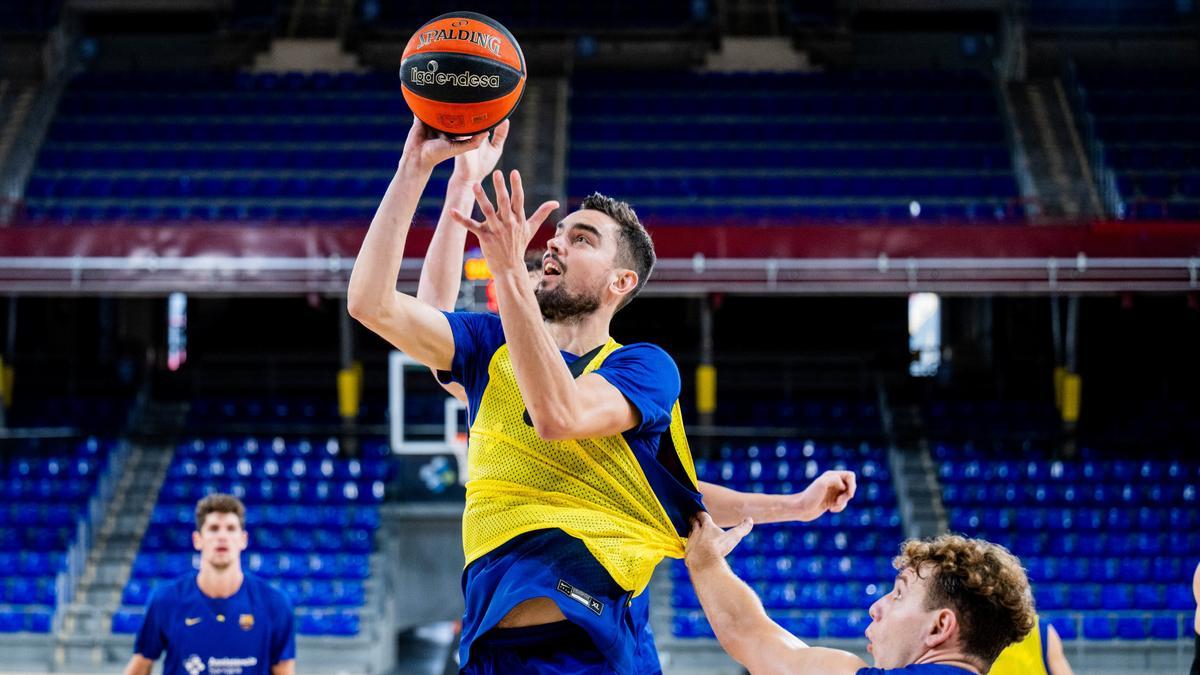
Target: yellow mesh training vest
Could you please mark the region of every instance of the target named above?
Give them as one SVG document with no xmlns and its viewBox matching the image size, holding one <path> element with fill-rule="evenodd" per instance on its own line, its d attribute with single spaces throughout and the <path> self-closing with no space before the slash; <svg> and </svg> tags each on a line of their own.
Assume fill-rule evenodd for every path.
<svg viewBox="0 0 1200 675">
<path fill-rule="evenodd" d="M 1004 650 L 993 664 L 992 668 L 988 671 L 989 675 L 1048 675 L 1043 654 L 1040 618 L 1032 630 L 1022 641 L 1012 644 Z"/>
<path fill-rule="evenodd" d="M 470 429 L 463 537 L 467 565 L 522 533 L 555 527 L 583 541 L 590 552 L 622 588 L 640 594 L 649 582 L 654 568 L 664 557 L 683 558 L 685 540 L 676 531 L 627 442 L 621 435 L 583 440 L 545 441 L 524 420 L 525 409 L 506 344 L 494 353 L 488 368 L 489 379 Z M 695 472 L 677 401 L 672 410 L 670 432 L 678 458 L 692 484 L 687 487 L 696 490 Z M 583 372 L 594 372 L 620 345 L 610 339 Z"/>
</svg>

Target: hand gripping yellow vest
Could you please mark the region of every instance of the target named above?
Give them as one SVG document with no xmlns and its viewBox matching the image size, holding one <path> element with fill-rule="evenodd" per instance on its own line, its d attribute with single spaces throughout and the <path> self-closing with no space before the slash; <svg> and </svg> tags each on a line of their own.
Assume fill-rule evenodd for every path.
<svg viewBox="0 0 1200 675">
<path fill-rule="evenodd" d="M 653 570 L 664 557 L 683 558 L 685 539 L 676 531 L 627 442 L 621 435 L 583 440 L 545 441 L 524 420 L 525 409 L 506 344 L 494 353 L 488 369 L 489 380 L 470 428 L 463 539 L 467 565 L 522 533 L 555 527 L 583 541 L 590 552 L 622 588 L 640 594 L 649 583 Z M 695 472 L 677 401 L 672 410 L 670 433 L 679 461 L 691 482 L 687 487 L 696 490 Z M 594 372 L 619 345 L 610 339 L 584 371 Z"/>
</svg>

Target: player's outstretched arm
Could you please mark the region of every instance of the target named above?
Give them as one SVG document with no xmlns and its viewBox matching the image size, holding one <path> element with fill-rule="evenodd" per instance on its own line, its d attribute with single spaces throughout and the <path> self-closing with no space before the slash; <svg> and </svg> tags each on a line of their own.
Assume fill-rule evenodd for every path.
<svg viewBox="0 0 1200 675">
<path fill-rule="evenodd" d="M 454 343 L 448 322 L 439 310 L 408 295 L 397 292 L 395 287 L 408 232 L 421 195 L 435 166 L 442 161 L 477 148 L 487 140 L 486 132 L 460 143 L 453 143 L 435 134 L 418 120 L 413 121 L 396 174 L 388 187 L 357 256 L 349 283 L 347 300 L 349 313 L 356 319 L 419 362 L 436 369 L 449 369 L 454 352 Z"/>
<path fill-rule="evenodd" d="M 271 668 L 272 675 L 295 675 L 295 659 L 289 659 L 275 664 Z"/>
<path fill-rule="evenodd" d="M 454 169 L 448 181 L 444 203 L 435 231 L 423 262 L 416 297 L 421 301 L 443 311 L 454 311 L 460 288 L 464 250 L 468 231 L 455 222 L 451 215 L 454 210 L 470 214 L 474 202 L 473 187 L 491 172 L 501 156 L 511 123 L 506 119 L 493 130 L 491 138 L 476 149 L 454 157 Z M 461 384 L 438 382 L 446 391 L 459 400 L 466 402 L 466 392 Z"/>
<path fill-rule="evenodd" d="M 728 530 L 723 530 L 705 513 L 701 512 L 696 518 L 687 544 L 686 563 L 700 603 L 717 638 L 724 650 L 752 673 L 788 673 L 794 675 L 852 675 L 867 664 L 856 656 L 844 651 L 822 648 L 812 648 L 770 619 L 753 590 L 736 576 L 725 561 L 725 557 L 752 528 L 753 522 L 748 520 Z"/>
<path fill-rule="evenodd" d="M 140 654 L 134 654 L 127 665 L 124 671 L 124 675 L 150 675 L 154 664 L 153 660 L 145 658 Z"/>
<path fill-rule="evenodd" d="M 489 175 L 501 157 L 511 123 L 507 119 L 493 130 L 491 138 L 476 149 L 454 157 L 454 169 L 448 181 L 445 200 L 436 228 L 423 263 L 416 298 L 443 311 L 453 311 L 457 300 L 461 281 L 463 257 L 468 230 L 453 220 L 452 211 L 471 213 L 474 202 L 473 187 Z"/>
<path fill-rule="evenodd" d="M 802 492 L 793 494 L 765 494 L 740 492 L 715 484 L 700 481 L 699 486 L 706 508 L 716 524 L 721 527 L 731 527 L 748 518 L 757 523 L 766 523 L 800 521 L 806 522 L 815 520 L 827 512 L 838 513 L 844 509 L 856 493 L 856 475 L 850 471 L 826 471 L 816 479 Z"/>
</svg>

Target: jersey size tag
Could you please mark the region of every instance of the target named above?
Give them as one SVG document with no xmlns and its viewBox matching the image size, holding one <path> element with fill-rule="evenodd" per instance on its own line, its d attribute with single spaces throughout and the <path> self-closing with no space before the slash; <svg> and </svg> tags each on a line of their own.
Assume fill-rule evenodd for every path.
<svg viewBox="0 0 1200 675">
<path fill-rule="evenodd" d="M 557 585 L 557 590 L 580 603 L 598 615 L 602 614 L 604 608 L 604 604 L 587 593 L 573 586 L 564 580 L 560 579 Z"/>
</svg>

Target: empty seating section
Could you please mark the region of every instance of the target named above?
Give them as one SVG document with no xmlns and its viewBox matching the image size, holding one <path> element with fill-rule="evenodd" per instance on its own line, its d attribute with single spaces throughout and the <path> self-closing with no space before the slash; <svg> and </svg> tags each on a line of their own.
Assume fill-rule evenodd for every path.
<svg viewBox="0 0 1200 675">
<path fill-rule="evenodd" d="M 807 434 L 820 436 L 849 437 L 875 437 L 882 433 L 881 419 L 877 404 L 861 401 L 813 400 L 797 401 L 773 399 L 756 401 L 736 397 L 723 401 L 717 412 L 717 422 L 726 426 L 779 427 L 799 427 Z"/>
<path fill-rule="evenodd" d="M 34 221 L 85 223 L 120 221 L 236 221 L 259 222 L 332 221 L 369 222 L 393 174 L 412 119 L 393 74 L 188 72 L 184 73 L 96 73 L 79 76 L 67 89 L 25 192 L 26 217 Z M 436 218 L 449 169 L 447 164 L 434 173 L 422 203 L 421 215 Z"/>
<path fill-rule="evenodd" d="M 1057 433 L 1061 425 L 1058 412 L 1051 401 L 1043 404 L 1025 401 L 974 400 L 965 398 L 946 400 L 934 400 L 927 402 L 923 408 L 924 423 L 930 434 L 938 438 L 999 438 L 1045 438 Z"/>
<path fill-rule="evenodd" d="M 735 550 L 730 560 L 735 572 L 755 589 L 770 615 L 791 632 L 807 637 L 860 638 L 869 620 L 866 611 L 870 604 L 890 590 L 895 573 L 890 564 L 902 538 L 900 517 L 884 450 L 864 443 L 859 446 L 788 441 L 759 445 L 725 446 L 718 459 L 696 460 L 698 478 L 737 489 L 760 492 L 789 493 L 800 491 L 825 470 L 849 468 L 858 471 L 859 485 L 855 508 L 839 514 L 828 514 L 813 522 L 757 525 Z M 672 582 L 673 634 L 681 639 L 713 636 L 698 602 L 682 561 L 672 561 L 668 572 Z"/>
<path fill-rule="evenodd" d="M 513 31 L 530 30 L 588 31 L 611 30 L 627 33 L 648 29 L 680 29 L 704 21 L 708 16 L 708 3 L 685 0 L 663 0 L 653 3 L 619 0 L 603 3 L 577 3 L 552 0 L 477 0 L 470 5 L 471 10 L 492 17 Z M 366 29 L 412 32 L 432 18 L 442 13 L 461 10 L 462 4 L 443 0 L 421 3 L 390 2 L 386 0 L 357 0 L 357 16 L 360 26 Z"/>
<path fill-rule="evenodd" d="M 0 33 L 22 35 L 44 34 L 54 27 L 58 22 L 64 2 L 63 0 L 0 0 Z"/>
<path fill-rule="evenodd" d="M 131 405 L 131 400 L 115 396 L 99 397 L 74 397 L 64 396 L 44 399 L 20 397 L 16 399 L 12 407 L 6 411 L 6 423 L 13 427 L 70 427 L 91 430 L 106 430 L 117 431 L 124 427 Z"/>
<path fill-rule="evenodd" d="M 1118 72 L 1079 73 L 1087 110 L 1095 118 L 1095 132 L 1105 148 L 1105 159 L 1117 177 L 1117 186 L 1128 217 L 1143 220 L 1200 220 L 1200 71 Z"/>
<path fill-rule="evenodd" d="M 1105 29 L 1127 28 L 1133 26 L 1144 28 L 1153 27 L 1177 27 L 1188 21 L 1194 22 L 1199 15 L 1194 3 L 1177 0 L 1037 0 L 1029 4 L 1029 19 L 1034 28 L 1050 28 L 1058 30 L 1070 28 Z"/>
<path fill-rule="evenodd" d="M 190 572 L 197 563 L 191 544 L 195 502 L 206 494 L 219 491 L 233 494 L 246 502 L 250 547 L 242 557 L 243 567 L 279 586 L 297 606 L 297 628 L 301 634 L 357 635 L 361 626 L 375 533 L 379 526 L 385 484 L 393 472 L 386 445 L 366 442 L 362 459 L 344 458 L 337 440 L 276 439 L 244 439 L 196 438 L 177 447 L 122 597 L 122 608 L 113 617 L 113 632 L 136 632 L 146 602 L 156 584 Z"/>
<path fill-rule="evenodd" d="M 98 476 L 106 469 L 108 456 L 116 446 L 112 440 L 88 439 L 26 439 L 4 442 L 0 447 L 0 633 L 23 632 L 50 633 L 59 591 L 57 576 L 68 569 L 68 549 L 75 540 L 80 522 L 87 517 L 89 500 L 95 492 Z"/>
<path fill-rule="evenodd" d="M 1190 586 L 1191 574 L 1200 552 L 1200 463 L 1194 457 L 1133 460 L 1085 451 L 1080 460 L 1055 461 L 1036 451 L 986 451 L 971 445 L 940 444 L 934 448 L 951 529 L 1001 543 L 1020 556 L 1028 570 L 1039 610 L 1066 639 L 1174 639 L 1187 636 L 1194 604 Z"/>
<path fill-rule="evenodd" d="M 568 194 L 575 202 L 595 190 L 627 199 L 652 222 L 717 218 L 789 220 L 794 221 L 993 222 L 1018 218 L 1017 188 L 995 95 L 984 77 L 967 73 L 929 73 L 699 74 L 665 72 L 576 76 L 572 84 Z"/>
</svg>

